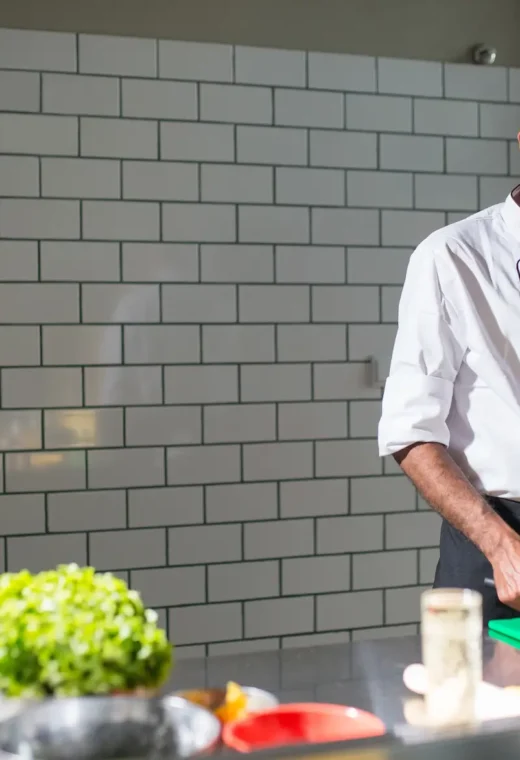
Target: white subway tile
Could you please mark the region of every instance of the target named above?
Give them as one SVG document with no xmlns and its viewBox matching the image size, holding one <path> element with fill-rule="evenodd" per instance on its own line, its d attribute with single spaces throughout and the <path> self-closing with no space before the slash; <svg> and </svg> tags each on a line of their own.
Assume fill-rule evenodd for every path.
<svg viewBox="0 0 520 760">
<path fill-rule="evenodd" d="M 367 641 L 382 640 L 392 638 L 400 638 L 406 636 L 417 636 L 417 626 L 413 624 L 409 625 L 387 626 L 380 628 L 373 628 L 361 629 L 353 632 L 353 641 Z"/>
<path fill-rule="evenodd" d="M 234 286 L 228 285 L 205 285 L 167 285 L 163 286 L 162 311 L 162 317 L 165 322 L 191 322 L 195 323 L 218 322 L 236 322 L 236 290 Z"/>
<path fill-rule="evenodd" d="M 193 161 L 233 161 L 235 148 L 234 126 L 225 124 L 177 123 L 161 123 L 160 128 L 160 134 L 161 156 L 162 160 Z"/>
<path fill-rule="evenodd" d="M 380 160 L 382 169 L 392 169 L 412 171 L 437 171 L 442 172 L 444 166 L 443 141 L 442 137 L 430 137 L 402 135 L 382 134 L 380 138 Z"/>
<path fill-rule="evenodd" d="M 43 356 L 43 363 L 49 365 L 83 365 L 102 364 L 107 361 L 102 350 L 106 340 L 110 343 L 112 349 L 110 359 L 113 364 L 121 363 L 121 328 L 117 326 L 97 326 L 73 325 L 61 326 L 43 326 L 42 350 Z"/>
<path fill-rule="evenodd" d="M 450 225 L 463 220 L 467 219 L 469 216 L 468 212 L 447 212 L 447 221 L 448 225 Z"/>
<path fill-rule="evenodd" d="M 164 529 L 127 530 L 118 531 L 92 532 L 89 538 L 89 560 L 99 570 L 108 570 L 130 568 L 138 568 L 166 564 L 166 538 Z"/>
<path fill-rule="evenodd" d="M 411 548 L 432 546 L 436 547 L 439 543 L 441 520 L 440 515 L 431 510 L 427 512 L 397 514 L 386 516 L 386 549 L 392 549 Z"/>
<path fill-rule="evenodd" d="M 350 589 L 350 556 L 339 556 L 337 557 L 314 557 L 287 559 L 282 561 L 283 595 L 296 595 L 308 593 L 320 593 L 346 591 Z"/>
<path fill-rule="evenodd" d="M 267 88 L 220 84 L 200 84 L 200 117 L 202 121 L 210 121 L 252 124 L 271 124 L 273 119 L 273 111 L 271 90 Z"/>
<path fill-rule="evenodd" d="M 236 46 L 235 54 L 236 81 L 241 83 L 285 86 L 290 87 L 306 87 L 306 56 L 303 51 L 291 50 L 284 50 Z"/>
<path fill-rule="evenodd" d="M 38 244 L 36 241 L 4 240 L 0 240 L 0 281 L 5 280 L 34 280 L 38 279 Z"/>
<path fill-rule="evenodd" d="M 341 323 L 350 322 L 374 322 L 379 320 L 379 291 L 376 287 L 364 286 L 353 286 L 328 285 L 324 286 L 312 286 L 312 313 L 314 322 L 337 322 Z"/>
<path fill-rule="evenodd" d="M 166 162 L 126 161 L 123 164 L 123 195 L 124 199 L 149 200 L 196 200 L 198 196 L 198 172 L 196 164 Z"/>
<path fill-rule="evenodd" d="M 343 248 L 308 246 L 276 246 L 276 280 L 280 283 L 329 283 L 345 281 L 345 253 Z"/>
<path fill-rule="evenodd" d="M 346 363 L 318 364 L 314 366 L 314 393 L 316 399 L 334 399 L 343 400 L 351 398 L 357 399 L 362 398 L 378 398 L 381 392 L 370 385 L 369 380 L 368 365 L 364 362 L 358 363 Z"/>
<path fill-rule="evenodd" d="M 382 588 L 411 585 L 417 582 L 417 555 L 415 551 L 403 551 L 401 552 L 382 552 L 357 555 L 353 555 L 353 575 L 352 580 L 354 589 L 362 589 Z"/>
<path fill-rule="evenodd" d="M 413 204 L 413 197 L 412 174 L 403 172 L 365 171 L 347 171 L 347 198 L 350 205 L 358 207 L 385 208 L 411 208 Z"/>
<path fill-rule="evenodd" d="M 109 491 L 79 492 L 48 494 L 48 508 L 49 532 L 68 532 L 66 531 L 124 529 L 126 525 L 125 506 L 125 491 Z"/>
<path fill-rule="evenodd" d="M 10 453 L 5 455 L 5 491 L 10 492 L 40 492 L 82 489 L 86 488 L 85 471 L 85 458 L 81 453 L 62 451 L 42 452 Z"/>
<path fill-rule="evenodd" d="M 4 113 L 0 115 L 0 143 L 3 153 L 51 155 L 78 155 L 78 119 L 75 117 Z"/>
<path fill-rule="evenodd" d="M 26 69 L 60 71 L 76 71 L 76 38 L 75 34 L 14 29 L 0 29 L 0 68 L 15 69 Z"/>
<path fill-rule="evenodd" d="M 277 356 L 280 361 L 330 361 L 346 359 L 346 331 L 344 325 L 282 325 L 277 328 Z"/>
<path fill-rule="evenodd" d="M 243 404 L 230 406 L 222 405 L 204 407 L 204 443 L 224 443 L 262 441 L 274 441 L 276 437 L 276 417 L 274 405 L 258 404 L 248 405 Z"/>
<path fill-rule="evenodd" d="M 19 326 L 11 325 L 0 327 L 0 353 L 3 367 L 14 366 L 18 367 L 23 366 L 40 365 L 40 347 L 39 326 Z"/>
<path fill-rule="evenodd" d="M 79 201 L 49 200 L 36 199 L 32 200 L 20 199 L 3 199 L 0 204 L 0 233 L 3 237 L 10 238 L 67 239 L 80 238 L 80 224 Z"/>
<path fill-rule="evenodd" d="M 347 129 L 389 132 L 412 132 L 412 98 L 377 95 L 368 95 L 348 93 L 346 97 L 346 123 Z"/>
<path fill-rule="evenodd" d="M 135 285 L 131 284 L 99 284 L 87 284 L 82 286 L 82 318 L 83 322 L 100 323 L 111 323 L 155 322 L 159 320 L 159 287 L 152 284 Z M 109 363 L 111 357 L 107 356 L 104 363 Z"/>
<path fill-rule="evenodd" d="M 439 175 L 418 174 L 415 178 L 415 202 L 416 208 L 447 210 L 451 209 L 476 211 L 478 207 L 477 192 L 477 178 L 473 176 Z"/>
<path fill-rule="evenodd" d="M 273 271 L 273 247 L 268 245 L 201 245 L 201 280 L 208 282 L 272 282 L 274 278 Z"/>
<path fill-rule="evenodd" d="M 506 141 L 478 139 L 462 139 L 446 138 L 446 152 L 447 172 L 452 173 L 489 174 L 507 174 L 508 161 L 507 156 L 507 145 Z"/>
<path fill-rule="evenodd" d="M 511 68 L 508 70 L 509 82 L 509 100 L 512 102 L 520 103 L 520 68 Z"/>
<path fill-rule="evenodd" d="M 0 323 L 27 323 L 44 324 L 48 322 L 77 322 L 79 318 L 78 291 L 77 285 L 72 285 L 33 283 L 23 284 L 0 284 Z"/>
<path fill-rule="evenodd" d="M 358 475 L 379 475 L 381 471 L 381 463 L 377 455 L 375 442 L 371 440 L 348 440 L 346 441 L 320 441 L 316 443 L 316 476 L 321 477 L 340 477 Z"/>
<path fill-rule="evenodd" d="M 348 481 L 344 479 L 316 480 L 285 482 L 280 484 L 281 518 L 304 517 L 314 517 L 318 515 L 345 514 L 348 510 Z"/>
<path fill-rule="evenodd" d="M 190 567 L 188 568 L 167 568 L 138 570 L 132 571 L 132 588 L 138 591 L 142 597 L 145 605 L 153 607 L 203 603 L 205 599 L 205 575 L 203 567 Z"/>
<path fill-rule="evenodd" d="M 80 282 L 97 281 L 116 281 L 120 279 L 119 262 L 119 245 L 115 243 L 65 242 L 41 242 L 41 280 L 47 280 Z"/>
<path fill-rule="evenodd" d="M 384 93 L 440 97 L 442 96 L 442 63 L 413 60 L 403 60 L 388 58 L 378 58 L 378 86 L 379 92 Z"/>
<path fill-rule="evenodd" d="M 311 596 L 288 599 L 277 599 L 248 602 L 245 605 L 245 638 L 260 636 L 283 635 L 312 631 L 314 626 L 314 601 Z"/>
<path fill-rule="evenodd" d="M 108 449 L 91 450 L 87 452 L 88 466 L 88 480 L 90 488 L 113 488 L 164 485 L 164 450 L 159 448 L 133 448 L 120 450 Z M 133 562 L 129 562 L 126 566 L 131 567 Z M 152 562 L 151 564 L 160 564 L 160 562 Z"/>
<path fill-rule="evenodd" d="M 202 525 L 190 527 L 176 527 L 169 530 L 168 551 L 168 564 L 173 565 L 181 565 L 218 562 L 226 562 L 240 560 L 242 556 L 241 537 L 241 529 L 239 525 Z"/>
<path fill-rule="evenodd" d="M 123 413 L 121 409 L 72 409 L 44 410 L 44 425 L 45 447 L 55 449 L 123 446 Z"/>
<path fill-rule="evenodd" d="M 241 401 L 277 401 L 308 400 L 311 396 L 311 368 L 309 364 L 277 364 L 275 365 L 249 365 L 241 367 Z"/>
<path fill-rule="evenodd" d="M 159 76 L 165 78 L 187 80 L 232 81 L 233 75 L 233 48 L 229 45 L 179 41 L 159 40 Z"/>
<path fill-rule="evenodd" d="M 446 63 L 444 72 L 445 82 L 445 97 L 450 98 L 460 98 L 473 100 L 507 101 L 507 69 L 503 67 L 453 64 Z"/>
<path fill-rule="evenodd" d="M 244 528 L 244 550 L 246 559 L 253 559 L 283 557 L 314 554 L 313 521 L 309 520 L 268 521 L 246 524 Z"/>
<path fill-rule="evenodd" d="M 123 280 L 139 282 L 161 282 L 194 281 L 198 280 L 198 263 L 197 246 L 188 244 L 128 243 L 123 243 L 122 254 Z"/>
<path fill-rule="evenodd" d="M 160 404 L 162 400 L 161 368 L 154 366 L 130 367 L 123 367 L 117 366 L 89 367 L 85 368 L 85 396 L 87 405 L 106 406 L 113 406 L 139 404 Z M 107 346 L 108 350 L 111 355 L 111 347 Z"/>
<path fill-rule="evenodd" d="M 43 494 L 21 494 L 19 495 L 8 495 L 0 496 L 0 510 L 2 526 L 2 535 L 6 536 L 15 534 L 45 533 L 45 503 Z"/>
<path fill-rule="evenodd" d="M 351 401 L 349 407 L 349 433 L 351 438 L 362 438 L 373 437 L 378 425 L 381 414 L 381 401 Z"/>
<path fill-rule="evenodd" d="M 517 134 L 520 121 L 520 106 L 516 105 L 507 105 L 487 104 L 480 104 L 480 133 L 482 137 L 503 138 L 511 140 L 515 138 Z"/>
<path fill-rule="evenodd" d="M 361 628 L 368 626 L 374 626 L 383 624 L 383 600 L 381 591 L 363 591 L 352 593 L 342 593 L 325 595 L 317 598 L 317 624 L 318 630 Z"/>
<path fill-rule="evenodd" d="M 347 438 L 347 412 L 346 403 L 341 403 L 307 402 L 309 403 L 279 404 L 279 440 L 315 439 L 326 438 Z"/>
<path fill-rule="evenodd" d="M 249 484 L 219 485 L 206 487 L 206 509 L 207 521 L 211 523 L 240 521 L 241 522 L 260 520 L 272 520 L 277 518 L 277 488 L 275 483 L 253 483 Z"/>
<path fill-rule="evenodd" d="M 411 248 L 349 248 L 347 252 L 347 270 L 349 283 L 368 284 L 403 284 L 411 253 Z"/>
<path fill-rule="evenodd" d="M 345 176 L 343 171 L 327 169 L 293 168 L 277 168 L 276 173 L 276 203 L 302 205 L 345 206 Z"/>
<path fill-rule="evenodd" d="M 198 325 L 137 325 L 124 327 L 124 338 L 125 364 L 166 364 L 177 363 L 181 364 L 198 363 L 200 358 L 199 331 Z"/>
<path fill-rule="evenodd" d="M 304 165 L 308 163 L 307 139 L 307 131 L 303 129 L 293 129 L 270 127 L 259 127 L 237 126 L 237 160 L 241 163 L 264 164 Z"/>
<path fill-rule="evenodd" d="M 236 241 L 236 208 L 231 205 L 220 205 L 188 203 L 181 204 L 163 204 L 162 223 L 163 239 L 179 242 L 207 242 L 212 243 Z"/>
<path fill-rule="evenodd" d="M 252 326 L 246 325 L 220 326 L 203 325 L 202 330 L 203 352 L 203 362 L 230 363 L 273 362 L 275 355 L 275 329 L 273 325 Z"/>
<path fill-rule="evenodd" d="M 379 245 L 379 210 L 312 208 L 312 243 L 335 245 Z"/>
<path fill-rule="evenodd" d="M 40 110 L 40 75 L 36 72 L 8 71 L 0 71 L 0 101 L 3 111 L 17 111 L 24 112 Z M 0 30 L 0 40 L 2 33 L 3 30 Z"/>
<path fill-rule="evenodd" d="M 82 33 L 79 37 L 79 71 L 86 73 L 109 74 L 125 76 L 153 77 L 157 76 L 156 65 L 156 41 L 151 39 L 143 39 L 115 36 L 83 35 Z"/>
<path fill-rule="evenodd" d="M 383 461 L 383 471 L 385 475 L 401 475 L 402 471 L 399 465 L 395 461 L 392 457 L 386 457 Z M 420 505 L 418 508 L 421 509 Z"/>
<path fill-rule="evenodd" d="M 478 136 L 478 104 L 466 102 L 420 99 L 416 99 L 414 103 L 414 131 L 418 133 L 446 135 Z"/>
<path fill-rule="evenodd" d="M 273 203 L 273 170 L 269 167 L 209 164 L 201 167 L 201 197 L 203 201 L 246 203 Z"/>
<path fill-rule="evenodd" d="M 347 132 L 310 130 L 310 163 L 314 166 L 332 167 L 337 168 L 343 167 L 348 168 L 377 168 L 377 135 L 360 132 Z"/>
<path fill-rule="evenodd" d="M 35 449 L 40 449 L 42 446 L 42 434 L 41 411 L 18 410 L 16 411 L 0 411 L 0 449 L 9 451 Z"/>
<path fill-rule="evenodd" d="M 167 452 L 168 484 L 174 485 L 235 482 L 240 479 L 240 451 L 239 446 L 227 446 L 223 445 L 207 446 L 196 446 L 169 448 Z"/>
<path fill-rule="evenodd" d="M 380 364 L 384 365 L 389 353 L 389 348 L 395 342 L 396 327 L 389 325 L 348 325 L 349 351 L 349 359 L 356 361 L 366 361 L 368 357 L 373 356 L 380 360 Z M 380 367 L 380 372 L 384 373 L 384 367 Z"/>
<path fill-rule="evenodd" d="M 344 125 L 344 96 L 339 93 L 311 91 L 304 91 L 285 89 L 275 89 L 275 124 L 280 125 L 292 126 L 342 129 Z"/>
<path fill-rule="evenodd" d="M 303 208 L 255 206 L 239 207 L 239 238 L 240 242 L 263 243 L 304 243 L 309 242 L 309 210 Z"/>
<path fill-rule="evenodd" d="M 277 480 L 288 480 L 298 478 L 307 478 L 313 476 L 313 454 L 311 442 L 299 442 L 295 443 L 268 443 L 244 445 L 243 450 L 243 458 L 244 480 L 248 481 Z"/>
<path fill-rule="evenodd" d="M 255 654 L 279 649 L 279 638 L 265 638 L 263 639 L 255 639 L 209 644 L 209 656 L 218 655 Z"/>
<path fill-rule="evenodd" d="M 70 534 L 12 537 L 7 540 L 8 556 L 7 571 L 12 572 L 17 572 L 23 569 L 27 569 L 31 572 L 36 573 L 61 564 L 75 563 L 86 565 L 86 535 L 81 533 Z"/>
<path fill-rule="evenodd" d="M 484 208 L 503 202 L 520 180 L 512 177 L 489 177 L 479 177 L 480 192 L 479 197 L 481 207 Z"/>
<path fill-rule="evenodd" d="M 415 586 L 411 587 L 398 589 L 390 589 L 385 592 L 385 600 L 386 616 L 385 623 L 390 624 L 415 623 L 420 621 L 421 614 L 420 601 L 421 595 L 427 588 L 423 586 Z"/>
<path fill-rule="evenodd" d="M 354 477 L 351 482 L 351 512 L 355 514 L 361 514 L 415 511 L 415 490 L 412 484 L 403 476 L 398 476 L 388 476 L 376 478 L 360 478 Z M 361 473 L 353 473 L 357 475 Z"/>
<path fill-rule="evenodd" d="M 42 81 L 42 111 L 56 114 L 93 115 L 119 116 L 119 80 L 115 78 L 103 77 L 84 76 L 73 74 L 43 74 Z"/>
<path fill-rule="evenodd" d="M 350 641 L 350 631 L 340 632 L 302 635 L 284 637 L 282 643 L 282 649 L 301 649 L 311 647 L 349 643 Z"/>
<path fill-rule="evenodd" d="M 39 196 L 39 167 L 37 157 L 19 156 L 0 156 L 0 196 L 6 196 L 10 197 L 19 196 Z"/>
<path fill-rule="evenodd" d="M 174 82 L 140 79 L 123 79 L 122 84 L 122 116 L 136 118 L 188 120 L 196 120 L 198 115 L 198 105 L 197 88 L 195 83 L 181 82 Z"/>
<path fill-rule="evenodd" d="M 130 120 L 106 118 L 105 119 L 82 117 L 80 121 L 80 151 L 82 156 L 88 156 L 112 158 L 139 158 L 156 159 L 158 155 L 158 141 L 157 126 L 155 122 L 134 119 Z"/>
<path fill-rule="evenodd" d="M 433 549 L 422 549 L 419 553 L 419 582 L 422 584 L 433 584 L 439 557 L 439 551 L 438 547 Z"/>
<path fill-rule="evenodd" d="M 82 406 L 82 392 L 81 373 L 80 369 L 72 368 L 53 369 L 49 368 L 26 368 L 22 369 L 2 369 L 2 401 L 4 408 L 34 408 L 76 406 Z"/>
<path fill-rule="evenodd" d="M 83 206 L 83 234 L 85 238 L 96 240 L 158 240 L 160 235 L 160 228 L 159 205 L 155 203 L 148 203 L 112 201 L 84 201 Z"/>
<path fill-rule="evenodd" d="M 240 604 L 235 603 L 173 608 L 169 609 L 169 632 L 176 644 L 189 644 L 209 641 L 214 642 L 240 638 L 242 634 L 242 609 Z"/>
<path fill-rule="evenodd" d="M 321 53 L 310 52 L 309 57 L 309 87 L 318 89 L 348 91 L 362 91 L 366 92 L 375 91 L 376 87 L 376 63 L 374 57 L 356 55 Z"/>
<path fill-rule="evenodd" d="M 317 519 L 317 554 L 342 554 L 354 552 L 377 551 L 383 549 L 383 516 L 374 516 L 362 517 L 356 516 L 346 517 L 326 517 Z"/>
<path fill-rule="evenodd" d="M 76 198 L 121 198 L 120 171 L 119 162 L 115 161 L 88 159 L 44 158 L 41 163 L 42 179 L 42 195 L 47 197 Z"/>
<path fill-rule="evenodd" d="M 201 443 L 201 413 L 197 407 L 176 407 L 158 406 L 156 407 L 144 407 L 126 408 L 125 413 L 125 444 L 131 446 L 151 446 Z"/>
<path fill-rule="evenodd" d="M 434 231 L 443 227 L 445 223 L 444 213 L 440 212 L 420 211 L 390 211 L 382 210 L 382 245 L 387 246 L 416 246 Z"/>
<path fill-rule="evenodd" d="M 241 322 L 305 322 L 309 320 L 309 290 L 306 286 L 280 285 L 239 285 L 239 317 Z"/>
<path fill-rule="evenodd" d="M 182 404 L 189 404 L 194 403 L 201 404 L 233 402 L 238 401 L 238 383 L 237 368 L 233 366 L 187 366 L 165 367 L 165 403 Z"/>
<path fill-rule="evenodd" d="M 128 491 L 128 504 L 129 512 L 128 523 L 130 527 L 163 526 L 203 523 L 203 488 L 161 488 L 140 488 Z"/>
<path fill-rule="evenodd" d="M 279 596 L 280 581 L 279 576 L 279 562 L 249 562 L 234 564 L 210 565 L 208 569 L 208 597 L 210 602 L 255 599 Z"/>
</svg>

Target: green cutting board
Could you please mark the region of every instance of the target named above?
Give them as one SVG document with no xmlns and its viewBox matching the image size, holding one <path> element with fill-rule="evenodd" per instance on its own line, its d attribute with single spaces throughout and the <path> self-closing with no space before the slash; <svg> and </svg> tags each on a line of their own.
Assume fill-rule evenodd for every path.
<svg viewBox="0 0 520 760">
<path fill-rule="evenodd" d="M 488 627 L 491 637 L 505 642 L 516 648 L 520 648 L 520 618 L 512 618 L 514 619 L 495 620 L 489 621 Z"/>
</svg>

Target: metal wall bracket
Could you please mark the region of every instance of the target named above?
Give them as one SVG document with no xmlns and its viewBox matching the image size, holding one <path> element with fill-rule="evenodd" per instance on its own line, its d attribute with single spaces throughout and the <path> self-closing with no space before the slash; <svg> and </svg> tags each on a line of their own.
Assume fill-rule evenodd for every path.
<svg viewBox="0 0 520 760">
<path fill-rule="evenodd" d="M 380 373 L 379 363 L 374 356 L 369 356 L 367 363 L 368 377 L 368 381 L 371 387 L 379 388 L 383 388 L 385 384 L 385 379 L 381 378 Z"/>
</svg>

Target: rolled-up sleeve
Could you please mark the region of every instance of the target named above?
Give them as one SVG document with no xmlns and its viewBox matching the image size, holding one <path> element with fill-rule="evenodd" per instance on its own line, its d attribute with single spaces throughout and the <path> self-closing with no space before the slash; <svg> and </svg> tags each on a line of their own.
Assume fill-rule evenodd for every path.
<svg viewBox="0 0 520 760">
<path fill-rule="evenodd" d="M 391 455 L 417 442 L 437 442 L 448 446 L 450 437 L 447 420 L 453 398 L 453 385 L 465 353 L 465 346 L 458 319 L 443 287 L 442 264 L 444 251 L 434 251 L 426 241 L 411 256 L 400 303 L 397 335 L 393 351 L 390 371 L 384 390 L 382 412 L 378 434 L 379 452 L 381 456 Z"/>
</svg>

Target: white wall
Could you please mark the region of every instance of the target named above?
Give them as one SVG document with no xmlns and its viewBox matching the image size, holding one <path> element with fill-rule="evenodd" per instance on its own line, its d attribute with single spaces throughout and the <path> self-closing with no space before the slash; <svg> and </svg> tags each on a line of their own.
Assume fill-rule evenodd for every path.
<svg viewBox="0 0 520 760">
<path fill-rule="evenodd" d="M 72 560 L 121 573 L 159 609 L 183 655 L 262 649 L 415 631 L 420 589 L 432 579 L 439 525 L 394 465 L 378 460 L 375 441 L 380 392 L 367 381 L 366 358 L 373 353 L 387 359 L 395 330 L 397 304 L 410 250 L 432 230 L 504 198 L 520 173 L 514 141 L 520 118 L 520 72 L 513 70 L 184 43 L 76 36 L 0 30 L 0 340 L 1 390 L 0 434 L 5 490 L 0 499 L 0 549 L 7 569 L 40 568 Z"/>
</svg>

